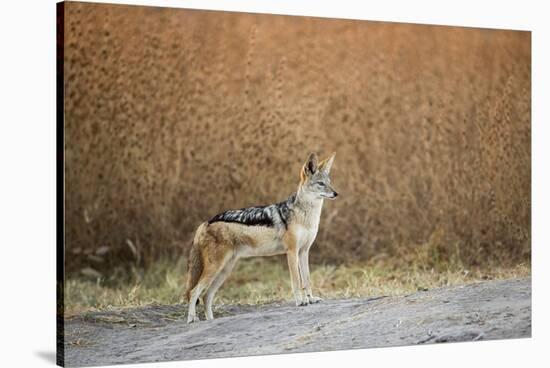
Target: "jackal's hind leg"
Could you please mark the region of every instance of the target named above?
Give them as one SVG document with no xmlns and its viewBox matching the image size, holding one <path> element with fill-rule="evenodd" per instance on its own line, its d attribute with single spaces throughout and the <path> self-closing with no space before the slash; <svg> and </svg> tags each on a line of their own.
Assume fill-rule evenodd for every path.
<svg viewBox="0 0 550 368">
<path fill-rule="evenodd" d="M 223 268 L 224 264 L 215 264 L 209 263 L 205 268 L 198 282 L 191 292 L 190 295 L 187 323 L 191 323 L 200 321 L 196 314 L 196 306 L 197 302 L 203 291 L 208 289 L 218 274 Z"/>
<path fill-rule="evenodd" d="M 203 290 L 205 285 L 200 280 L 197 284 L 192 290 L 190 294 L 190 296 L 188 308 L 188 315 L 187 322 L 190 323 L 197 322 L 200 320 L 196 315 L 196 308 L 197 302 Z"/>
<path fill-rule="evenodd" d="M 207 288 L 205 299 L 205 309 L 206 319 L 210 320 L 214 319 L 212 309 L 212 304 L 216 293 L 219 288 L 223 283 L 229 275 L 236 263 L 237 259 L 238 258 L 232 257 L 225 265 L 221 271 L 217 275 L 208 289 Z"/>
</svg>

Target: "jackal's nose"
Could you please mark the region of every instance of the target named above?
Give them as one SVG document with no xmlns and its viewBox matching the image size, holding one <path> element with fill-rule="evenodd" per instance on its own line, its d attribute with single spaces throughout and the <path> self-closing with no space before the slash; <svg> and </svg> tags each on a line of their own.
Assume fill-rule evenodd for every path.
<svg viewBox="0 0 550 368">
<path fill-rule="evenodd" d="M 338 193 L 334 191 L 333 194 L 333 195 L 335 199 L 338 195 Z"/>
</svg>

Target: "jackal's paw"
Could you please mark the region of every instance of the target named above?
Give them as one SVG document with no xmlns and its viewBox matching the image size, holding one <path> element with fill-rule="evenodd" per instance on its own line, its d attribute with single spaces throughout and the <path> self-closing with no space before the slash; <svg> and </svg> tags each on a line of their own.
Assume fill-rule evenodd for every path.
<svg viewBox="0 0 550 368">
<path fill-rule="evenodd" d="M 198 322 L 201 320 L 195 315 L 196 316 L 189 315 L 187 321 L 188 324 L 196 322 Z"/>
<path fill-rule="evenodd" d="M 323 299 L 320 297 L 312 296 L 308 296 L 309 302 L 311 304 L 318 303 L 322 301 Z"/>
<path fill-rule="evenodd" d="M 307 306 L 309 303 L 307 299 L 303 299 L 305 300 L 297 300 L 296 302 L 296 306 Z"/>
</svg>

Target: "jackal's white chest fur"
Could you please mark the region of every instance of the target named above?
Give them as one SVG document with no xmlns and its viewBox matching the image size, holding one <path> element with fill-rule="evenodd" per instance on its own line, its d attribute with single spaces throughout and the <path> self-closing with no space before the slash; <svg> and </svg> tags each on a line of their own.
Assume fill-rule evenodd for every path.
<svg viewBox="0 0 550 368">
<path fill-rule="evenodd" d="M 293 224 L 293 231 L 295 235 L 298 249 L 309 248 L 313 243 L 316 237 L 319 227 L 322 204 L 322 200 L 318 200 L 313 203 L 309 203 L 307 208 L 302 212 L 297 212 L 295 221 Z"/>
<path fill-rule="evenodd" d="M 294 229 L 298 249 L 306 248 L 306 249 L 310 247 L 313 243 L 316 237 L 318 229 L 318 226 L 314 228 L 308 228 L 301 225 L 296 225 Z"/>
</svg>

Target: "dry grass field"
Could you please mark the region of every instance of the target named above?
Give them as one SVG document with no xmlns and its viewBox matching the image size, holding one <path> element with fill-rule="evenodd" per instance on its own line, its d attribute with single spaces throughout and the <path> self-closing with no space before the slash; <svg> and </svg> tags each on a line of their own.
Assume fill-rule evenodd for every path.
<svg viewBox="0 0 550 368">
<path fill-rule="evenodd" d="M 312 279 L 316 294 L 326 299 L 352 298 L 401 295 L 438 288 L 483 281 L 521 278 L 530 276 L 530 268 L 528 264 L 520 263 L 514 266 L 499 266 L 466 268 L 462 265 L 458 264 L 437 268 L 426 268 L 419 262 L 411 263 L 361 262 L 357 263 L 336 265 L 326 264 L 312 266 Z M 119 271 L 94 281 L 81 277 L 70 277 L 65 284 L 65 316 L 69 317 L 86 312 L 102 310 L 118 310 L 122 308 L 152 305 L 172 305 L 187 302 L 184 297 L 185 263 L 182 257 L 179 261 L 164 259 L 155 262 L 145 270 L 131 266 L 129 272 Z M 231 305 L 264 304 L 292 299 L 288 267 L 284 257 L 242 259 L 216 296 L 216 305 L 222 304 Z"/>
<path fill-rule="evenodd" d="M 531 206 L 530 120 L 531 40 L 528 32 L 185 10 L 98 4 L 69 3 L 65 4 L 65 222 L 66 267 L 70 278 L 66 293 L 76 306 L 115 304 L 116 294 L 101 302 L 102 291 L 92 292 L 94 285 L 108 286 L 114 276 L 131 279 L 120 300 L 128 300 L 128 286 L 143 285 L 148 270 L 169 268 L 156 263 L 172 258 L 171 267 L 181 266 L 197 224 L 225 209 L 272 203 L 283 199 L 297 189 L 300 168 L 310 150 L 323 155 L 337 151 L 331 179 L 341 196 L 324 206 L 318 237 L 311 256 L 319 267 L 314 275 L 319 282 L 333 268 L 352 271 L 356 265 L 384 265 L 391 270 L 400 265 L 400 277 L 415 273 L 412 265 L 418 265 L 425 281 L 433 272 L 468 275 L 457 282 L 507 269 L 506 276 L 529 273 Z M 83 289 L 80 277 L 102 280 Z M 88 290 L 97 301 L 84 301 L 78 290 Z M 400 283 L 408 290 L 423 285 L 411 280 Z M 221 297 L 232 300 L 229 288 Z"/>
</svg>

